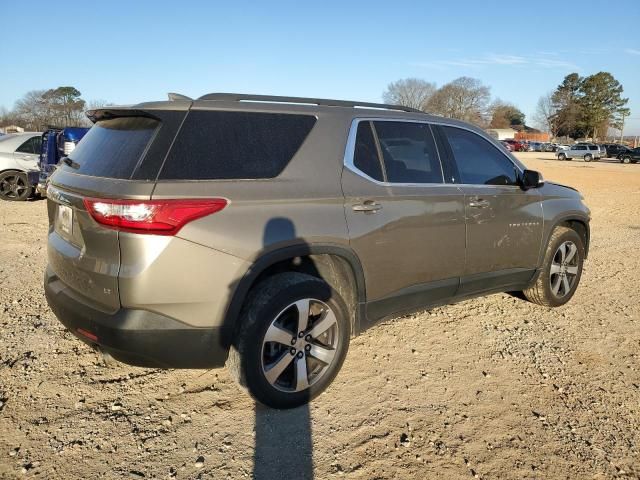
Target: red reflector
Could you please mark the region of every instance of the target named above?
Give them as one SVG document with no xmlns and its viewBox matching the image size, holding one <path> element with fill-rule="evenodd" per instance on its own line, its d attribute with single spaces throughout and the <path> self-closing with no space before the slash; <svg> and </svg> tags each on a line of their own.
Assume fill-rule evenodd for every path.
<svg viewBox="0 0 640 480">
<path fill-rule="evenodd" d="M 99 341 L 98 340 L 98 336 L 90 332 L 80 328 L 76 328 L 78 329 L 76 331 L 83 336 L 95 342 Z"/>
<path fill-rule="evenodd" d="M 84 203 L 87 210 L 95 221 L 110 228 L 128 232 L 161 235 L 174 235 L 186 224 L 192 221 L 222 210 L 229 202 L 225 199 L 218 198 L 208 199 L 192 199 L 144 200 L 122 200 L 85 198 Z"/>
</svg>

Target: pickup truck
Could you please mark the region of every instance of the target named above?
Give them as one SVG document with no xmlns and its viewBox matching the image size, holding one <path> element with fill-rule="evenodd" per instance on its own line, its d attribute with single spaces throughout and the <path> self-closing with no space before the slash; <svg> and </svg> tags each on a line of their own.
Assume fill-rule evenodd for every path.
<svg viewBox="0 0 640 480">
<path fill-rule="evenodd" d="M 48 178 L 55 169 L 60 159 L 65 157 L 71 153 L 77 144 L 84 136 L 88 132 L 89 128 L 77 127 L 67 127 L 65 128 L 50 128 L 42 134 L 42 145 L 39 158 L 39 172 L 30 175 L 38 176 L 31 181 L 37 185 L 36 190 L 41 196 L 46 196 Z"/>
</svg>

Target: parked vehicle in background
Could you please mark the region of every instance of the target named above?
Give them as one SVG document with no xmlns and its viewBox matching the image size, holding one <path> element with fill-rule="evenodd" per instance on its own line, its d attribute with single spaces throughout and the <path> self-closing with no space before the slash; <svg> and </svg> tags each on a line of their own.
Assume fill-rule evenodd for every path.
<svg viewBox="0 0 640 480">
<path fill-rule="evenodd" d="M 555 152 L 557 149 L 557 145 L 552 143 L 543 143 L 542 146 L 542 151 L 545 152 Z"/>
<path fill-rule="evenodd" d="M 621 162 L 626 164 L 630 163 L 634 163 L 634 164 L 640 161 L 640 147 L 633 149 L 629 149 L 629 151 L 620 154 L 619 158 Z"/>
<path fill-rule="evenodd" d="M 526 145 L 522 142 L 511 139 L 507 140 L 504 141 L 509 144 L 511 147 L 513 152 L 514 151 L 519 152 L 526 151 Z"/>
<path fill-rule="evenodd" d="M 39 170 L 33 183 L 37 184 L 37 192 L 46 197 L 46 191 L 48 179 L 51 174 L 58 164 L 61 159 L 69 155 L 75 148 L 77 144 L 89 130 L 89 128 L 79 127 L 67 127 L 62 129 L 58 128 L 51 128 L 42 134 L 42 145 L 39 157 Z"/>
<path fill-rule="evenodd" d="M 559 150 L 555 156 L 560 160 L 568 160 L 580 158 L 586 162 L 590 162 L 601 158 L 601 153 L 598 145 L 592 144 L 576 144 L 571 146 L 567 149 Z"/>
<path fill-rule="evenodd" d="M 327 388 L 341 368 L 351 338 L 381 320 L 435 305 L 496 292 L 519 291 L 532 302 L 554 308 L 569 301 L 577 289 L 589 245 L 590 212 L 575 189 L 543 181 L 539 173 L 528 169 L 491 137 L 473 125 L 400 106 L 318 99 L 211 93 L 195 100 L 173 94 L 171 100 L 89 111 L 94 127 L 51 175 L 48 196 L 48 263 L 44 280 L 46 298 L 56 316 L 75 336 L 129 364 L 170 368 L 206 368 L 226 366 L 239 383 L 258 401 L 280 409 L 304 404 Z"/>
<path fill-rule="evenodd" d="M 508 151 L 513 151 L 513 148 L 511 144 L 505 141 L 500 141 L 501 145 Z"/>
<path fill-rule="evenodd" d="M 634 150 L 629 147 L 625 145 L 616 143 L 609 143 L 600 145 L 601 149 L 604 149 L 605 154 L 603 158 L 616 158 L 621 159 L 622 154 L 631 152 Z"/>
<path fill-rule="evenodd" d="M 17 201 L 27 200 L 33 193 L 35 184 L 30 181 L 29 174 L 38 171 L 38 161 L 41 143 L 41 133 L 35 132 L 7 134 L 0 137 L 0 200 Z"/>
<path fill-rule="evenodd" d="M 543 151 L 542 146 L 544 145 L 540 142 L 529 142 L 530 151 L 541 152 Z"/>
</svg>

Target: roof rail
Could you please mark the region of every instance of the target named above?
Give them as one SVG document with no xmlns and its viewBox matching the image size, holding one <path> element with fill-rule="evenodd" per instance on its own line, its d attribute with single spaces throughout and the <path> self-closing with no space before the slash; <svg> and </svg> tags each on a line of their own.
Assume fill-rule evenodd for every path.
<svg viewBox="0 0 640 480">
<path fill-rule="evenodd" d="M 198 98 L 198 100 L 204 100 L 250 102 L 281 103 L 303 104 L 324 106 L 345 107 L 355 108 L 359 107 L 379 109 L 395 110 L 407 112 L 420 113 L 425 113 L 413 108 L 400 105 L 382 104 L 376 103 L 326 99 L 322 99 L 301 97 L 292 97 L 248 94 L 228 93 L 210 93 Z"/>
</svg>

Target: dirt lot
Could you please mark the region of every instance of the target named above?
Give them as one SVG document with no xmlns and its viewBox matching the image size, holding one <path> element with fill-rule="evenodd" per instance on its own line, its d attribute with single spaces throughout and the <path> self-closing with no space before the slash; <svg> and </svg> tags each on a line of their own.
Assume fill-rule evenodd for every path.
<svg viewBox="0 0 640 480">
<path fill-rule="evenodd" d="M 103 365 L 95 353 L 65 331 L 48 310 L 40 285 L 46 258 L 45 201 L 0 205 L 0 477 L 81 478 L 330 478 L 342 476 L 355 479 L 394 478 L 640 478 L 640 291 L 640 165 L 554 161 L 550 154 L 520 154 L 530 168 L 541 170 L 545 177 L 580 188 L 592 210 L 592 247 L 580 288 L 570 305 L 552 311 L 505 295 L 495 295 L 388 322 L 353 341 L 343 370 L 329 390 L 309 407 L 283 413 L 256 407 L 223 371 L 166 371 Z"/>
</svg>

